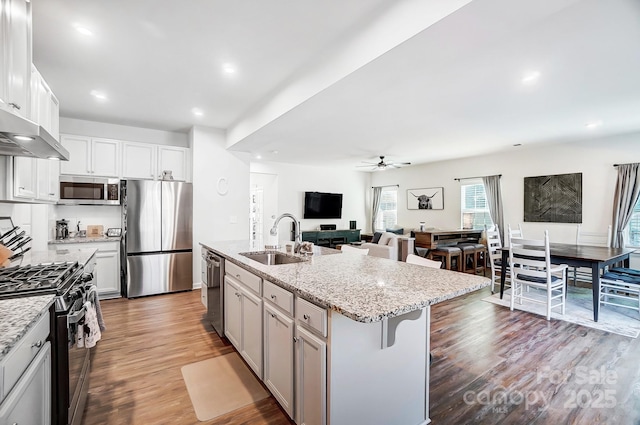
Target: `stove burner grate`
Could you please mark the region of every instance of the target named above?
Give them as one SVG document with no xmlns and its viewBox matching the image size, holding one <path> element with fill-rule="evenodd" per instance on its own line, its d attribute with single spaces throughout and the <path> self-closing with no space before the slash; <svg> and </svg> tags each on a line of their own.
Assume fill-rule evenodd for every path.
<svg viewBox="0 0 640 425">
<path fill-rule="evenodd" d="M 0 295 L 16 294 L 33 291 L 37 292 L 41 292 L 45 291 L 54 292 L 64 285 L 69 276 L 79 267 L 77 262 L 59 262 L 55 263 L 44 263 L 36 265 L 24 266 L 17 266 L 10 268 L 0 269 Z"/>
</svg>

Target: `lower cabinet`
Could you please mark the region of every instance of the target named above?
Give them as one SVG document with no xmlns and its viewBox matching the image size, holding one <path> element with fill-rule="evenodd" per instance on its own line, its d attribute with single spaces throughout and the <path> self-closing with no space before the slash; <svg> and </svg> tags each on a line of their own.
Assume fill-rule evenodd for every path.
<svg viewBox="0 0 640 425">
<path fill-rule="evenodd" d="M 326 385 L 326 362 L 327 343 L 298 324 L 296 327 L 295 348 L 296 360 L 295 364 L 296 384 L 296 415 L 295 420 L 298 425 L 325 425 L 327 412 L 326 399 L 327 390 Z"/>
<path fill-rule="evenodd" d="M 262 347 L 262 299 L 231 276 L 227 275 L 224 282 L 225 296 L 225 334 L 258 377 L 262 379 L 263 352 Z"/>
<path fill-rule="evenodd" d="M 265 302 L 264 309 L 264 382 L 289 416 L 293 418 L 294 406 L 294 320 Z"/>
<path fill-rule="evenodd" d="M 64 243 L 64 246 L 73 249 L 96 249 L 96 267 L 94 271 L 98 292 L 101 299 L 116 298 L 121 296 L 120 279 L 120 241 L 107 241 L 103 242 L 92 242 Z"/>
<path fill-rule="evenodd" d="M 51 347 L 50 342 L 46 342 L 14 387 L 0 406 L 0 424 L 36 424 L 49 425 L 51 421 Z"/>
</svg>

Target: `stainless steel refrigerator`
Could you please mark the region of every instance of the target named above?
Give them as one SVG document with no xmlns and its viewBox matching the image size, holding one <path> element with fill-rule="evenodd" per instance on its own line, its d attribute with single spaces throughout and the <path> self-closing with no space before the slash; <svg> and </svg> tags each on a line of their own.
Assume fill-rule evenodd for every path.
<svg viewBox="0 0 640 425">
<path fill-rule="evenodd" d="M 128 180 L 122 182 L 123 227 L 124 231 L 123 243 L 126 254 L 126 265 L 123 269 L 122 287 L 124 296 L 130 298 L 192 289 L 193 282 L 192 275 L 193 264 L 192 259 L 192 184 L 183 182 Z"/>
</svg>

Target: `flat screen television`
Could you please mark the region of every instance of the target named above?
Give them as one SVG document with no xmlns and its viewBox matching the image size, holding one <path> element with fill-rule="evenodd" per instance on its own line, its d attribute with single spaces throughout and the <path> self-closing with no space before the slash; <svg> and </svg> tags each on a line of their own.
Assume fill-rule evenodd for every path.
<svg viewBox="0 0 640 425">
<path fill-rule="evenodd" d="M 304 219 L 328 219 L 341 218 L 342 206 L 342 194 L 315 192 L 305 192 L 304 213 Z"/>
</svg>

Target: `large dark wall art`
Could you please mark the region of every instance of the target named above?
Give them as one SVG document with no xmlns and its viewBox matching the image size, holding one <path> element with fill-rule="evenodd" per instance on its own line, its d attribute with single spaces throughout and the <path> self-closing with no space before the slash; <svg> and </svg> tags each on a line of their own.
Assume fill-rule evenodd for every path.
<svg viewBox="0 0 640 425">
<path fill-rule="evenodd" d="M 582 223 L 582 173 L 529 177 L 524 177 L 524 222 Z"/>
</svg>

